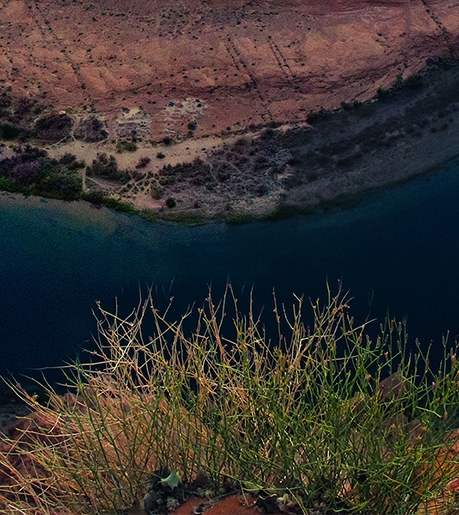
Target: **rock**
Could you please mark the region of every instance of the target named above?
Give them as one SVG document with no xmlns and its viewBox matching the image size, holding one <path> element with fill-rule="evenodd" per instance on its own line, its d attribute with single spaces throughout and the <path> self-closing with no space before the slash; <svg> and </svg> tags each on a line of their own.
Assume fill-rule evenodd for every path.
<svg viewBox="0 0 459 515">
<path fill-rule="evenodd" d="M 185 11 L 178 16 L 168 0 L 133 0 L 127 4 L 120 1 L 94 3 L 88 11 L 82 3 L 41 0 L 39 6 L 20 0 L 4 4 L 0 26 L 10 34 L 10 42 L 18 61 L 3 62 L 3 78 L 7 84 L 14 82 L 14 92 L 18 94 L 42 95 L 60 111 L 76 106 L 93 108 L 107 117 L 108 133 L 125 132 L 129 138 L 133 130 L 150 133 L 153 139 L 159 140 L 169 133 L 188 134 L 188 123 L 197 124 L 194 132 L 199 136 L 276 121 L 304 120 L 310 111 L 339 108 L 342 101 L 365 100 L 375 95 L 379 87 L 388 89 L 402 73 L 404 79 L 423 68 L 427 60 L 450 55 L 459 48 L 459 6 L 455 0 L 429 0 L 427 9 L 423 2 L 411 0 L 287 0 L 283 1 L 261 0 L 254 5 L 241 0 L 190 0 Z M 133 128 L 129 120 L 118 120 L 118 114 L 123 107 L 130 110 L 143 108 L 144 120 Z M 179 106 L 191 98 L 200 100 L 200 111 L 188 113 L 171 112 L 170 107 Z M 54 38 L 42 38 L 42 12 L 53 12 L 48 22 Z M 41 42 L 33 46 L 33 59 L 26 58 L 30 53 L 30 41 Z M 23 23 L 27 29 L 28 39 L 23 36 Z M 89 41 L 92 51 L 87 53 Z"/>
<path fill-rule="evenodd" d="M 78 126 L 74 131 L 74 135 L 76 139 L 87 142 L 95 142 L 103 140 L 107 138 L 108 134 L 106 124 L 104 120 L 100 118 L 95 115 L 91 115 L 86 118 L 80 119 Z"/>
<path fill-rule="evenodd" d="M 388 377 L 380 382 L 378 386 L 377 393 L 380 397 L 382 402 L 389 403 L 395 400 L 400 400 L 404 398 L 408 392 L 409 388 L 409 384 L 408 380 L 404 378 L 401 372 L 397 372 L 392 374 Z"/>
</svg>

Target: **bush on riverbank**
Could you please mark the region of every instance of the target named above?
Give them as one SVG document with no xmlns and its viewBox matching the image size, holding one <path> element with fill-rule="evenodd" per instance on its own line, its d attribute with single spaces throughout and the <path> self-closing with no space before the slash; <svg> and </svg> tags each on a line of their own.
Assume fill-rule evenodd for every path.
<svg viewBox="0 0 459 515">
<path fill-rule="evenodd" d="M 81 173 L 77 171 L 85 164 L 74 159 L 69 160 L 68 156 L 58 160 L 50 158 L 46 151 L 27 145 L 23 147 L 16 147 L 16 153 L 13 157 L 0 160 L 0 190 L 42 196 L 66 200 L 74 200 L 80 197 L 82 185 Z"/>
<path fill-rule="evenodd" d="M 36 412 L 7 452 L 0 452 L 0 503 L 17 513 L 66 514 L 118 513 L 138 503 L 143 497 L 150 510 L 165 509 L 165 495 L 176 500 L 197 489 L 196 479 L 215 495 L 230 484 L 258 497 L 258 502 L 301 513 L 410 514 L 437 496 L 459 472 L 459 462 L 451 450 L 458 450 L 457 411 L 459 404 L 457 348 L 447 351 L 446 342 L 440 371 L 429 367 L 429 353 L 408 353 L 404 325 L 387 319 L 375 341 L 366 336 L 366 325 L 357 325 L 348 314 L 347 297 L 340 292 L 312 305 L 313 325 L 306 327 L 302 313 L 302 300 L 297 298 L 291 310 L 274 302 L 274 315 L 278 325 L 278 340 L 275 344 L 267 339 L 251 298 L 249 313 L 241 313 L 229 286 L 222 301 L 215 305 L 210 295 L 204 308 L 188 312 L 174 323 L 156 309 L 151 295 L 126 319 L 100 308 L 99 339 L 90 363 L 78 363 L 68 368 L 68 393 L 62 397 L 45 384 L 49 399 L 45 406 L 15 384 L 13 388 Z M 192 315 L 197 317 L 196 330 L 188 336 L 184 328 Z M 152 316 L 153 337 L 142 333 L 143 323 Z"/>
<path fill-rule="evenodd" d="M 91 166 L 88 166 L 86 172 L 88 176 L 93 176 L 107 179 L 117 181 L 122 181 L 126 180 L 127 176 L 126 172 L 119 169 L 117 163 L 116 158 L 112 155 L 109 156 L 105 153 L 101 153 L 93 161 Z"/>
</svg>

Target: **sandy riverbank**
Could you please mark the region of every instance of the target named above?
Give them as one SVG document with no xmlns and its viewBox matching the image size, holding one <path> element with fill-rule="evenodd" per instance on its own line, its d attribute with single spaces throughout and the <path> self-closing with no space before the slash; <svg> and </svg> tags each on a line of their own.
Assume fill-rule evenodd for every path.
<svg viewBox="0 0 459 515">
<path fill-rule="evenodd" d="M 393 99 L 368 103 L 380 88 L 389 88 L 397 81 L 406 81 L 439 56 L 454 56 L 459 50 L 459 6 L 456 0 L 334 0 L 320 5 L 314 0 L 295 1 L 192 0 L 171 5 L 166 0 L 122 2 L 105 0 L 92 5 L 82 2 L 0 0 L 0 31 L 5 39 L 0 48 L 1 87 L 25 107 L 38 99 L 44 110 L 23 125 L 32 125 L 49 115 L 65 111 L 72 132 L 46 141 L 67 140 L 67 144 L 48 147 L 54 157 L 70 151 L 89 164 L 101 153 L 116 155 L 120 169 L 129 170 L 121 184 L 83 176 L 86 190 L 101 190 L 139 210 L 165 217 L 220 217 L 261 216 L 290 206 L 302 210 L 314 209 L 373 188 L 390 185 L 437 166 L 459 153 L 457 138 L 457 77 L 437 80 L 431 75 L 421 89 L 406 91 Z M 338 110 L 343 102 L 360 105 L 304 129 L 310 114 L 321 109 Z M 116 153 L 116 140 L 135 138 L 138 149 L 132 153 Z M 4 106 L 3 120 L 21 120 L 21 113 Z M 88 127 L 101 124 L 95 132 L 105 140 L 89 144 Z M 151 159 L 147 166 L 136 168 L 141 157 Z M 37 130 L 36 137 L 46 139 L 46 130 Z M 256 131 L 263 127 L 276 127 L 275 132 Z M 447 91 L 446 85 L 455 81 L 455 91 Z M 162 145 L 166 137 L 175 144 Z"/>
<path fill-rule="evenodd" d="M 49 152 L 56 158 L 69 151 L 89 164 L 102 152 L 114 155 L 120 168 L 129 170 L 124 184 L 93 178 L 86 180 L 88 189 L 99 188 L 140 211 L 145 210 L 166 218 L 192 215 L 205 218 L 240 216 L 261 217 L 285 210 L 311 211 L 354 200 L 367 191 L 377 188 L 392 186 L 439 167 L 459 154 L 459 67 L 452 61 L 450 66 L 432 64 L 418 76 L 415 83 L 403 83 L 395 92 L 386 92 L 363 104 L 345 105 L 344 109 L 334 112 L 324 112 L 309 124 L 287 124 L 277 128 L 266 127 L 260 131 L 224 137 L 192 138 L 173 144 L 139 142 L 136 152 L 116 153 L 115 142 L 84 143 L 76 141 L 49 147 Z M 136 169 L 136 165 L 142 156 L 152 159 L 144 169 Z M 174 197 L 177 206 L 167 209 L 165 201 Z M 156 199 L 152 189 L 157 186 L 162 189 Z"/>
</svg>

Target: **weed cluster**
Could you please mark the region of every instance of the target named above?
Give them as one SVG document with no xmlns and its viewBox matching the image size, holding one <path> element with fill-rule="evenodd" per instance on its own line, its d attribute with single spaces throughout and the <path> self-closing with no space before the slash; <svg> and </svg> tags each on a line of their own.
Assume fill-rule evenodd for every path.
<svg viewBox="0 0 459 515">
<path fill-rule="evenodd" d="M 118 153 L 129 152 L 135 152 L 138 148 L 134 141 L 130 141 L 124 140 L 118 140 L 118 141 L 116 145 L 116 149 Z"/>
<path fill-rule="evenodd" d="M 160 470 L 171 472 L 162 482 L 191 482 L 200 474 L 216 492 L 225 481 L 237 482 L 242 490 L 269 499 L 285 510 L 300 513 L 410 514 L 435 497 L 458 472 L 459 464 L 451 450 L 457 445 L 458 367 L 455 350 L 447 351 L 446 342 L 440 371 L 430 369 L 428 352 L 408 353 L 404 326 L 388 319 L 376 340 L 366 336 L 366 325 L 356 325 L 349 315 L 346 295 L 328 293 L 327 303 L 312 303 L 313 324 L 308 329 L 302 317 L 302 299 L 296 298 L 292 310 L 273 302 L 278 331 L 276 342 L 268 340 L 251 300 L 248 312 L 242 315 L 230 286 L 221 301 L 215 305 L 210 294 L 204 308 L 189 311 L 177 321 L 168 321 L 168 310 L 161 315 L 150 295 L 127 319 L 100 309 L 99 337 L 90 361 L 72 365 L 68 370 L 68 393 L 62 397 L 46 384 L 49 400 L 44 406 L 15 383 L 11 387 L 36 411 L 8 451 L 0 454 L 0 505 L 10 513 L 65 514 L 117 513 L 140 502 Z M 142 331 L 145 317 L 151 316 L 155 334 L 147 338 Z M 197 314 L 197 327 L 189 336 L 184 328 L 192 314 Z"/>
</svg>

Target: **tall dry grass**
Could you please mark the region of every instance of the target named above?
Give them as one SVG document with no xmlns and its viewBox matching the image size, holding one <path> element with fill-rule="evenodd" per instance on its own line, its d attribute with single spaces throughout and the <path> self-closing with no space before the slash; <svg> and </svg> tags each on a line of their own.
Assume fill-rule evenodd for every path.
<svg viewBox="0 0 459 515">
<path fill-rule="evenodd" d="M 278 504 L 309 513 L 411 514 L 438 497 L 458 471 L 456 427 L 459 401 L 457 351 L 443 344 L 441 370 L 431 369 L 429 352 L 409 352 L 404 325 L 386 319 L 377 338 L 369 338 L 367 324 L 359 325 L 348 315 L 348 298 L 340 289 L 335 296 L 328 289 L 326 303 L 312 302 L 312 323 L 308 328 L 303 319 L 303 299 L 296 297 L 293 306 L 286 307 L 273 300 L 273 314 L 277 323 L 277 334 L 268 339 L 259 314 L 254 311 L 252 299 L 247 313 L 241 313 L 230 285 L 221 300 L 215 304 L 210 294 L 203 308 L 191 309 L 177 320 L 170 320 L 169 310 L 159 313 L 150 294 L 127 318 L 100 308 L 97 345 L 87 361 L 74 363 L 66 369 L 68 393 L 60 396 L 50 384 L 43 384 L 49 400 L 42 404 L 17 384 L 9 385 L 35 412 L 23 425 L 19 438 L 11 439 L 0 453 L 0 505 L 3 513 L 70 515 L 115 513 L 139 503 L 147 490 L 150 478 L 160 470 L 177 471 L 187 483 L 203 472 L 216 492 L 226 479 L 238 482 L 243 490 L 271 496 Z M 148 317 L 154 328 L 151 338 L 142 332 Z M 195 330 L 187 332 L 184 328 L 189 318 L 196 318 Z"/>
</svg>

